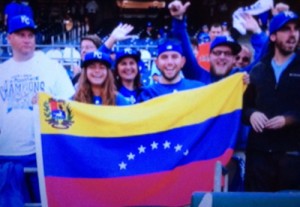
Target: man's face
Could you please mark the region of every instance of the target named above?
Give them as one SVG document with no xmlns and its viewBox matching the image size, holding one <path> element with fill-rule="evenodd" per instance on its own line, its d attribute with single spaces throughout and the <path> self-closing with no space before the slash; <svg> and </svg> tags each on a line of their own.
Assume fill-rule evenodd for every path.
<svg viewBox="0 0 300 207">
<path fill-rule="evenodd" d="M 274 41 L 275 47 L 275 51 L 277 51 L 283 55 L 285 56 L 290 54 L 294 52 L 296 48 L 299 41 L 299 24 L 298 24 L 295 22 L 290 22 L 285 25 L 279 30 L 273 34 L 270 35 L 270 38 L 273 43 Z"/>
<path fill-rule="evenodd" d="M 251 61 L 252 55 L 252 54 L 249 48 L 248 48 L 244 46 L 242 46 L 242 50 L 240 52 L 236 57 L 235 67 L 239 68 L 243 68 L 249 65 Z"/>
<path fill-rule="evenodd" d="M 8 40 L 9 42 L 12 47 L 14 53 L 17 53 L 22 56 L 29 56 L 33 54 L 35 49 L 36 44 L 35 41 L 35 35 L 32 30 L 28 30 L 24 29 L 26 30 L 21 30 L 13 33 L 8 36 Z"/>
<path fill-rule="evenodd" d="M 211 71 L 214 75 L 219 76 L 223 76 L 228 74 L 232 69 L 234 65 L 235 61 L 235 57 L 232 53 L 232 49 L 228 46 L 224 46 L 222 45 L 214 48 L 210 53 L 209 58 L 210 56 Z"/>
<path fill-rule="evenodd" d="M 168 51 L 164 52 L 157 57 L 156 61 L 157 69 L 158 67 L 162 74 L 162 78 L 166 81 L 164 82 L 172 82 L 180 77 L 180 71 L 184 65 L 185 63 L 185 59 L 180 53 L 173 51 Z"/>
<path fill-rule="evenodd" d="M 81 59 L 83 60 L 86 54 L 87 53 L 96 51 L 97 49 L 96 45 L 90 40 L 86 39 L 85 39 L 81 41 L 80 51 Z"/>
<path fill-rule="evenodd" d="M 212 26 L 210 29 L 209 34 L 211 42 L 212 41 L 218 36 L 222 35 L 222 27 L 220 26 Z"/>
</svg>

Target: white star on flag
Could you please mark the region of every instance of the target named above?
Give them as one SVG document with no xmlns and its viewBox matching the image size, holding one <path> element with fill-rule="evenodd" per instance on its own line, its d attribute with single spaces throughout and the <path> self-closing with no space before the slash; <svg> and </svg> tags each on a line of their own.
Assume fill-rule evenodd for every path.
<svg viewBox="0 0 300 207">
<path fill-rule="evenodd" d="M 177 144 L 174 148 L 176 152 L 181 151 L 182 147 L 182 145 Z"/>
<path fill-rule="evenodd" d="M 187 150 L 183 153 L 186 157 L 189 153 L 189 150 Z"/>
<path fill-rule="evenodd" d="M 138 148 L 139 154 L 145 153 L 146 147 L 145 147 L 142 145 Z"/>
<path fill-rule="evenodd" d="M 163 145 L 164 147 L 164 149 L 170 148 L 171 143 L 170 142 L 166 140 Z"/>
<path fill-rule="evenodd" d="M 120 170 L 125 170 L 127 165 L 126 163 L 122 162 L 119 164 Z"/>
<path fill-rule="evenodd" d="M 128 160 L 134 160 L 135 158 L 135 154 L 134 154 L 130 152 L 127 156 L 128 158 Z"/>
<path fill-rule="evenodd" d="M 158 149 L 158 143 L 154 141 L 153 142 L 151 145 L 152 150 L 157 149 Z"/>
</svg>

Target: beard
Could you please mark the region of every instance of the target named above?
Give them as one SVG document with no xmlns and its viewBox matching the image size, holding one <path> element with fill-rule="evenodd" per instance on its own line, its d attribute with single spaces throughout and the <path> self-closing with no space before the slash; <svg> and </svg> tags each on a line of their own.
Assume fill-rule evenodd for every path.
<svg viewBox="0 0 300 207">
<path fill-rule="evenodd" d="M 283 42 L 277 42 L 275 45 L 275 46 L 278 50 L 280 54 L 282 54 L 284 56 L 289 56 L 291 54 L 295 52 L 297 45 L 297 43 L 296 43 L 293 45 L 287 45 Z M 295 42 L 297 42 L 296 40 Z"/>
<path fill-rule="evenodd" d="M 172 76 L 168 76 L 163 72 L 161 72 L 162 75 L 165 80 L 166 78 L 166 80 L 171 82 L 172 81 L 176 79 L 179 75 L 180 71 L 179 71 Z"/>
</svg>

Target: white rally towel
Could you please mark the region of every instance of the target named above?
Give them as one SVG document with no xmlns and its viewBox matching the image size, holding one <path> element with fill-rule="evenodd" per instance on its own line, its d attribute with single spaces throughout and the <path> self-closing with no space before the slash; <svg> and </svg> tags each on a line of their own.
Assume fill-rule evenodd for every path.
<svg viewBox="0 0 300 207">
<path fill-rule="evenodd" d="M 238 8 L 233 14 L 232 16 L 233 18 L 233 27 L 239 31 L 240 33 L 240 34 L 244 35 L 246 34 L 246 30 L 244 26 L 242 25 L 246 23 L 243 17 L 242 16 L 243 13 L 247 13 L 253 15 L 258 15 L 263 13 L 273 8 L 274 4 L 273 0 L 258 0 L 258 1 L 251 5 Z"/>
</svg>

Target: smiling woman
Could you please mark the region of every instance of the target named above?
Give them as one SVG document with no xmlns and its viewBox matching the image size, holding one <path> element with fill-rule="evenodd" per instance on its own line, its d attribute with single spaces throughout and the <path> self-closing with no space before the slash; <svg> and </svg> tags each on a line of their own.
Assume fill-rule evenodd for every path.
<svg viewBox="0 0 300 207">
<path fill-rule="evenodd" d="M 129 103 L 124 97 L 117 92 L 114 84 L 114 80 L 112 72 L 110 69 L 111 65 L 111 60 L 109 55 L 98 51 L 90 52 L 86 54 L 82 64 L 83 68 L 83 71 L 80 76 L 79 80 L 79 84 L 76 92 L 74 98 L 74 100 L 85 103 L 88 103 L 98 105 L 128 105 Z"/>
</svg>

